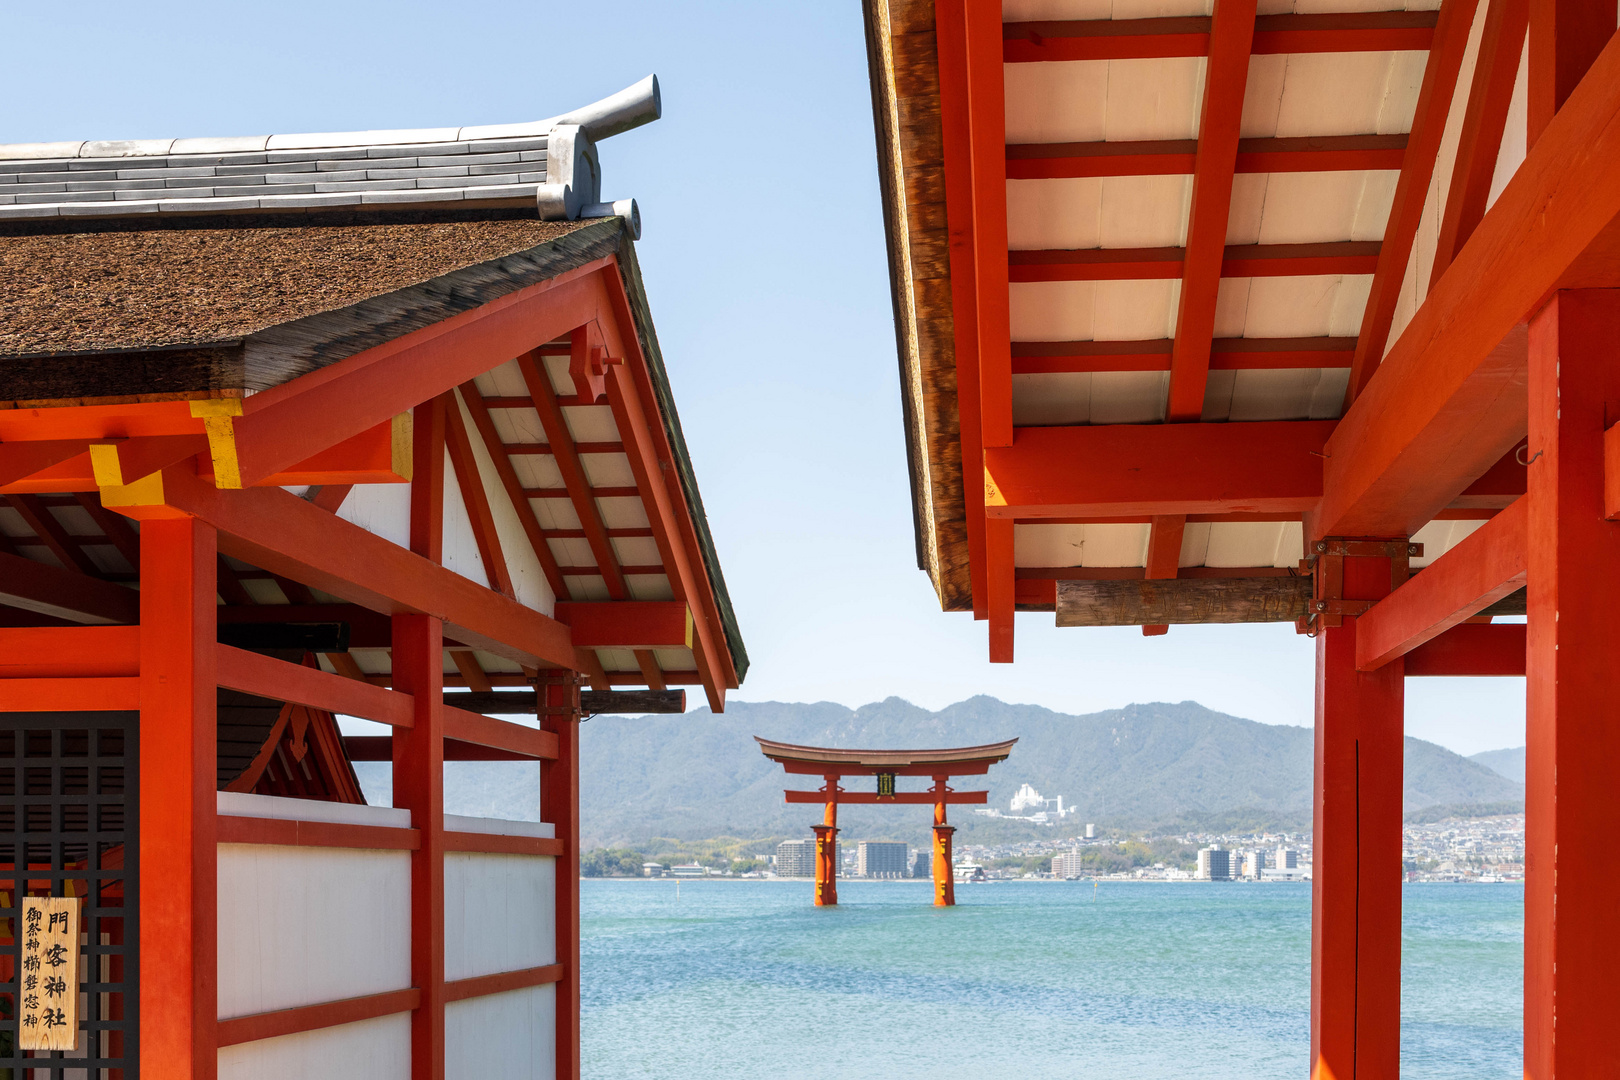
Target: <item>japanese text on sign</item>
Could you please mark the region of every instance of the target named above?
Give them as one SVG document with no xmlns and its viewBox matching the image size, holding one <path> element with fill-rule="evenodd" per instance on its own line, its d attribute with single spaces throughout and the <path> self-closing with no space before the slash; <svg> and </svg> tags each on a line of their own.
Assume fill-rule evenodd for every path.
<svg viewBox="0 0 1620 1080">
<path fill-rule="evenodd" d="M 79 899 L 70 897 L 54 898 L 23 897 L 21 914 L 21 965 L 19 973 L 19 1047 L 27 1050 L 73 1050 L 77 1040 L 79 941 Z"/>
</svg>

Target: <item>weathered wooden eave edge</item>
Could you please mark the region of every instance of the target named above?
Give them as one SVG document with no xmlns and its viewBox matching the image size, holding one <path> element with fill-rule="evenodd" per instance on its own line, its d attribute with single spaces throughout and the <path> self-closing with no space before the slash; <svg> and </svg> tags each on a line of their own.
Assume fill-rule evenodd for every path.
<svg viewBox="0 0 1620 1080">
<path fill-rule="evenodd" d="M 653 322 L 632 240 L 621 218 L 610 219 L 620 238 L 617 262 L 650 374 L 666 434 L 675 459 L 674 463 L 692 521 L 738 683 L 743 681 L 749 667 L 749 660 L 710 529 Z"/>
<path fill-rule="evenodd" d="M 905 433 L 919 564 L 930 576 L 944 610 L 969 610 L 972 606 L 953 334 L 933 0 L 863 0 L 879 175 L 894 311 Z M 926 200 L 908 196 L 912 189 L 928 192 Z"/>
</svg>

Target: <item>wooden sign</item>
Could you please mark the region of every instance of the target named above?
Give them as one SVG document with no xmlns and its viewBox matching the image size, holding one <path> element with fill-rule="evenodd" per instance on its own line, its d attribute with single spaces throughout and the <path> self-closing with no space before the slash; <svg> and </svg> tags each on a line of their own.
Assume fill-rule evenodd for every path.
<svg viewBox="0 0 1620 1080">
<path fill-rule="evenodd" d="M 73 1050 L 77 1042 L 77 1012 L 79 993 L 79 898 L 51 898 L 24 897 L 21 914 L 21 956 L 19 978 L 19 1047 L 30 1050 Z"/>
</svg>

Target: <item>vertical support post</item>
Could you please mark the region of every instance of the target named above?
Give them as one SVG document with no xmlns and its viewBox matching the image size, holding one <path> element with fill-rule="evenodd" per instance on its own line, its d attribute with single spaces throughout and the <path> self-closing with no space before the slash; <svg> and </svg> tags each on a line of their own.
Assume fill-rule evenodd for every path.
<svg viewBox="0 0 1620 1080">
<path fill-rule="evenodd" d="M 578 1080 L 580 1070 L 579 743 L 580 700 L 578 677 L 571 671 L 555 671 L 540 680 L 543 700 L 541 727 L 557 736 L 558 756 L 541 764 L 541 818 L 554 825 L 554 835 L 563 842 L 563 852 L 556 860 L 556 959 L 563 969 L 556 986 L 557 1080 Z"/>
<path fill-rule="evenodd" d="M 1620 1003 L 1620 923 L 1612 914 L 1620 873 L 1612 854 L 1615 825 L 1613 763 L 1620 755 L 1620 727 L 1614 723 L 1615 700 L 1620 696 L 1620 624 L 1614 616 L 1620 597 L 1620 524 L 1604 520 L 1604 431 L 1620 417 L 1620 374 L 1613 356 L 1620 333 L 1620 290 L 1561 291 L 1529 324 L 1529 352 L 1528 584 L 1524 1076 L 1536 1080 L 1597 1075 L 1613 1068 L 1613 1016 Z"/>
<path fill-rule="evenodd" d="M 834 858 L 833 852 L 835 828 L 825 824 L 811 825 L 815 838 L 815 883 L 814 906 L 837 906 Z"/>
<path fill-rule="evenodd" d="M 1311 1077 L 1315 1080 L 1394 1080 L 1399 1074 L 1399 1047 L 1404 709 L 1404 661 L 1396 660 L 1370 673 L 1356 671 L 1356 618 L 1346 616 L 1340 626 L 1322 626 L 1317 638 L 1314 829 L 1314 871 L 1312 887 Z M 1391 591 L 1394 577 L 1406 577 L 1406 558 L 1342 557 L 1342 597 L 1346 602 L 1379 599 Z"/>
<path fill-rule="evenodd" d="M 443 624 L 433 616 L 412 614 L 392 617 L 392 667 L 394 688 L 414 696 L 413 727 L 394 729 L 392 739 L 393 805 L 410 811 L 412 824 L 420 834 L 420 847 L 412 853 L 411 896 L 411 964 L 413 984 L 421 991 L 420 1003 L 412 1018 L 412 1080 L 442 1080 L 445 1075 L 443 713 Z"/>
<path fill-rule="evenodd" d="M 947 790 L 946 777 L 935 777 L 935 792 L 939 797 L 934 806 L 933 851 L 934 906 L 954 906 L 954 882 L 952 860 L 952 836 L 955 828 L 947 824 L 947 814 L 944 796 Z"/>
<path fill-rule="evenodd" d="M 991 663 L 1012 663 L 1014 659 L 1014 629 L 1016 604 L 1015 521 L 1007 518 L 988 518 L 986 522 L 987 588 L 989 620 L 989 659 Z"/>
<path fill-rule="evenodd" d="M 1528 42 L 1528 143 L 1532 146 L 1573 91 L 1617 29 L 1617 5 L 1599 0 L 1530 0 Z"/>
<path fill-rule="evenodd" d="M 216 534 L 213 528 L 190 517 L 151 518 L 143 522 L 140 562 L 140 837 L 142 865 L 139 884 L 141 966 L 140 1005 L 140 1057 L 147 1072 L 176 1080 L 210 1080 L 217 1075 L 217 1025 L 216 673 Z"/>
</svg>

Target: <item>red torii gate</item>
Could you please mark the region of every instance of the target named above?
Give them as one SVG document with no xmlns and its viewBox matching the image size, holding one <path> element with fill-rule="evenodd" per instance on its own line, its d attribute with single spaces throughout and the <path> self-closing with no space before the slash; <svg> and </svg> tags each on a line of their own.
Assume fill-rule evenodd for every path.
<svg viewBox="0 0 1620 1080">
<path fill-rule="evenodd" d="M 811 747 L 771 741 L 755 736 L 765 756 L 783 765 L 787 774 L 823 776 L 826 785 L 818 791 L 785 791 L 787 803 L 825 803 L 824 822 L 812 827 L 816 835 L 816 906 L 837 905 L 836 864 L 837 808 L 840 802 L 852 804 L 934 804 L 933 870 L 935 906 L 955 906 L 951 851 L 954 828 L 946 822 L 947 804 L 984 804 L 989 800 L 987 791 L 956 792 L 946 784 L 950 776 L 985 775 L 991 765 L 1007 759 L 1016 740 L 961 748 L 924 750 L 872 750 Z M 932 776 L 935 785 L 931 791 L 896 792 L 897 776 Z M 876 792 L 848 792 L 837 784 L 843 776 L 877 776 Z"/>
</svg>

